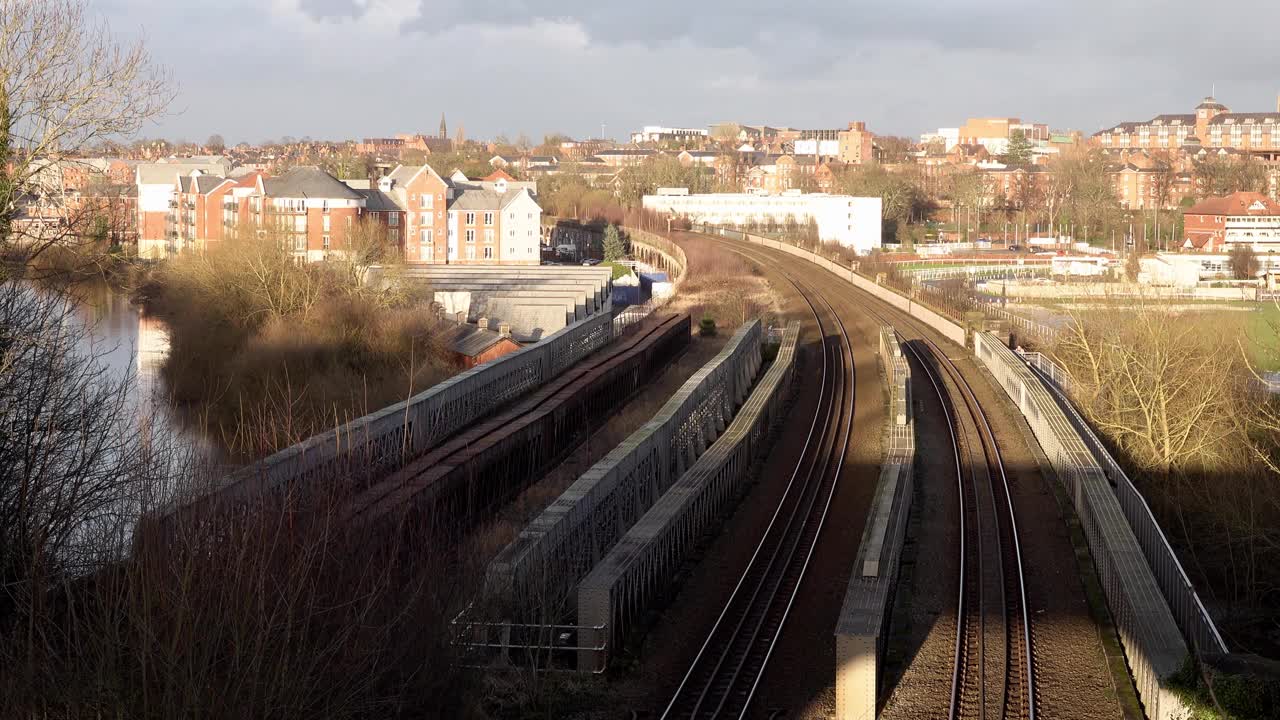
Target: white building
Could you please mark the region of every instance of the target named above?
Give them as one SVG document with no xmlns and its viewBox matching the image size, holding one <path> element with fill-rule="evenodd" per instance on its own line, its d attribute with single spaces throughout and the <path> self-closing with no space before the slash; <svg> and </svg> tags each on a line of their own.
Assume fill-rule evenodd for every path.
<svg viewBox="0 0 1280 720">
<path fill-rule="evenodd" d="M 810 138 L 795 140 L 793 146 L 793 154 L 797 156 L 812 156 L 839 157 L 839 139 L 824 139 Z"/>
<path fill-rule="evenodd" d="M 863 254 L 882 246 L 882 199 L 816 193 L 806 194 L 789 191 L 780 195 L 736 194 L 730 193 L 681 195 L 668 192 L 657 195 L 646 195 L 643 199 L 644 209 L 685 217 L 696 223 L 730 226 L 740 226 L 770 221 L 782 225 L 791 221 L 805 225 L 812 219 L 817 225 L 819 236 L 824 241 L 838 243 Z"/>
<path fill-rule="evenodd" d="M 674 140 L 681 141 L 702 139 L 708 137 L 708 130 L 704 128 L 681 128 L 658 126 L 646 126 L 640 131 L 631 134 L 632 143 L 659 142 Z"/>
<path fill-rule="evenodd" d="M 1155 257 L 1142 258 L 1139 280 L 1146 284 L 1187 288 L 1194 288 L 1199 282 L 1233 279 L 1229 255 L 1221 254 L 1157 253 Z M 1260 276 L 1267 279 L 1270 286 L 1274 277 L 1280 274 L 1280 254 L 1259 253 L 1257 257 L 1260 269 Z"/>
<path fill-rule="evenodd" d="M 946 151 L 949 151 L 959 143 L 959 128 L 940 128 L 934 133 L 925 133 L 920 136 L 921 145 L 927 145 L 933 142 L 939 142 L 943 144 Z"/>
</svg>

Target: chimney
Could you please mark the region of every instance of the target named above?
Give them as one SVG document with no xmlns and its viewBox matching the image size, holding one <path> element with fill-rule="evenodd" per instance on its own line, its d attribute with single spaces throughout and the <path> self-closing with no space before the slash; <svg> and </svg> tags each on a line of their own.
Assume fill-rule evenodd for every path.
<svg viewBox="0 0 1280 720">
<path fill-rule="evenodd" d="M 509 338 L 511 335 L 511 328 L 510 323 L 499 323 L 498 330 L 500 337 L 505 338 Z"/>
<path fill-rule="evenodd" d="M 478 328 L 482 330 L 487 330 L 489 327 L 489 319 L 486 317 L 479 317 L 477 323 Z"/>
</svg>

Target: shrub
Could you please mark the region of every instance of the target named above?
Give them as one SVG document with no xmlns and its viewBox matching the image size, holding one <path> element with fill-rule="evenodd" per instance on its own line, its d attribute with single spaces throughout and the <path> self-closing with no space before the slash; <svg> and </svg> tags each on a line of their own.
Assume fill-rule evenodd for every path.
<svg viewBox="0 0 1280 720">
<path fill-rule="evenodd" d="M 715 319 L 709 316 L 704 316 L 699 323 L 699 336 L 704 337 L 714 337 L 717 333 L 717 328 Z"/>
</svg>

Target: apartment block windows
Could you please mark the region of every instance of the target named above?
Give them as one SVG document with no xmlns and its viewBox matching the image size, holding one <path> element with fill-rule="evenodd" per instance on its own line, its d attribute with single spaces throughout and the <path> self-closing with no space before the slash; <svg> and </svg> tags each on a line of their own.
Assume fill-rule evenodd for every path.
<svg viewBox="0 0 1280 720">
<path fill-rule="evenodd" d="M 329 250 L 331 246 L 331 240 L 329 235 L 324 235 L 322 239 L 322 246 L 325 251 Z"/>
<path fill-rule="evenodd" d="M 431 218 L 430 213 L 424 213 L 419 215 L 419 224 L 423 226 L 428 225 Z"/>
<path fill-rule="evenodd" d="M 493 247 L 483 247 L 483 257 L 486 259 L 493 259 Z"/>
<path fill-rule="evenodd" d="M 475 260 L 475 249 L 472 245 L 466 248 L 466 259 L 471 260 Z"/>
<path fill-rule="evenodd" d="M 493 225 L 494 219 L 494 214 L 491 212 L 484 212 L 484 225 L 489 226 Z"/>
<path fill-rule="evenodd" d="M 486 229 L 484 232 L 484 243 L 493 243 L 495 238 L 495 231 L 492 229 Z"/>
<path fill-rule="evenodd" d="M 331 217 L 327 214 L 322 218 L 322 223 L 323 231 L 327 233 L 331 231 Z"/>
<path fill-rule="evenodd" d="M 422 194 L 420 197 L 420 208 L 425 209 L 432 209 L 434 205 L 434 194 Z"/>
<path fill-rule="evenodd" d="M 399 217 L 398 213 L 393 212 L 388 214 L 388 225 L 391 227 L 399 227 Z"/>
<path fill-rule="evenodd" d="M 475 241 L 475 229 L 467 229 L 465 232 L 465 242 L 472 245 Z"/>
<path fill-rule="evenodd" d="M 466 212 L 465 215 L 465 225 L 474 225 L 476 216 L 474 212 Z"/>
<path fill-rule="evenodd" d="M 421 232 L 421 243 L 424 245 L 433 245 L 434 237 L 433 229 L 425 228 Z"/>
</svg>

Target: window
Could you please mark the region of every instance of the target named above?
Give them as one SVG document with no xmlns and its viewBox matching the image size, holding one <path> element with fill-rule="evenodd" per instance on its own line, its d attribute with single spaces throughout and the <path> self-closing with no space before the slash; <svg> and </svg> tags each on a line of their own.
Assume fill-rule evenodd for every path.
<svg viewBox="0 0 1280 720">
<path fill-rule="evenodd" d="M 471 244 L 475 242 L 475 229 L 467 229 L 465 232 L 465 242 Z"/>
<path fill-rule="evenodd" d="M 421 233 L 421 243 L 425 245 L 433 244 L 434 238 L 434 234 L 432 229 L 423 229 Z"/>
<path fill-rule="evenodd" d="M 466 259 L 473 260 L 475 259 L 475 249 L 472 245 L 466 248 Z"/>
<path fill-rule="evenodd" d="M 487 227 L 493 225 L 494 219 L 494 214 L 491 212 L 484 212 L 484 223 Z"/>
<path fill-rule="evenodd" d="M 483 257 L 486 259 L 493 259 L 493 247 L 484 247 Z"/>
<path fill-rule="evenodd" d="M 425 259 L 432 259 L 434 252 L 434 245 L 426 244 L 421 247 L 419 254 L 420 258 Z"/>
<path fill-rule="evenodd" d="M 423 226 L 428 225 L 431 218 L 430 213 L 424 213 L 419 216 L 419 224 Z"/>
<path fill-rule="evenodd" d="M 400 231 L 397 229 L 391 229 L 389 232 L 389 239 L 394 243 L 399 243 L 400 239 Z"/>
<path fill-rule="evenodd" d="M 408 231 L 408 237 L 411 242 L 415 237 L 415 231 L 411 226 Z"/>
<path fill-rule="evenodd" d="M 322 222 L 323 230 L 325 232 L 330 232 L 331 228 L 331 216 L 325 215 Z"/>
<path fill-rule="evenodd" d="M 492 229 L 486 229 L 484 232 L 484 243 L 493 243 L 495 239 L 495 231 Z"/>
<path fill-rule="evenodd" d="M 434 198 L 434 194 L 424 194 L 420 196 L 420 207 L 423 209 L 429 209 L 433 208 Z"/>
<path fill-rule="evenodd" d="M 331 241 L 329 235 L 324 235 L 322 239 L 322 246 L 325 251 L 330 250 Z"/>
<path fill-rule="evenodd" d="M 392 212 L 388 214 L 388 223 L 390 227 L 399 227 L 399 217 L 398 213 Z"/>
<path fill-rule="evenodd" d="M 465 215 L 465 225 L 475 225 L 475 212 L 466 212 Z"/>
</svg>

